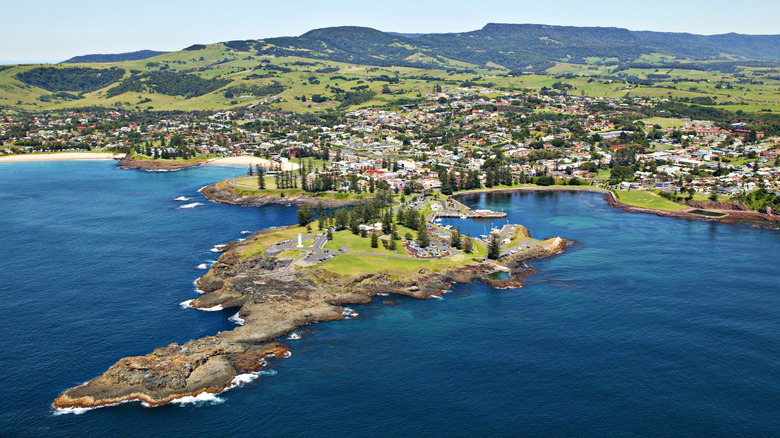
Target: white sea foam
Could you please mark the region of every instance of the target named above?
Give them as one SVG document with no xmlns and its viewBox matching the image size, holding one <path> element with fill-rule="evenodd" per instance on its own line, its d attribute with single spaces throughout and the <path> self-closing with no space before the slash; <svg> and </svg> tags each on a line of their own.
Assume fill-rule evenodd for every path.
<svg viewBox="0 0 780 438">
<path fill-rule="evenodd" d="M 355 311 L 352 309 L 348 308 L 344 308 L 342 312 L 342 314 L 345 318 L 349 319 L 347 318 L 357 317 L 359 314 Z"/>
<path fill-rule="evenodd" d="M 191 199 L 188 197 L 180 196 L 176 198 L 173 199 L 176 201 L 187 201 Z"/>
<path fill-rule="evenodd" d="M 199 288 L 199 286 L 197 282 L 198 281 L 197 279 L 193 281 L 193 285 L 195 286 L 195 292 L 199 294 L 203 294 L 206 292 Z"/>
<path fill-rule="evenodd" d="M 227 244 L 217 244 L 219 245 L 215 245 L 210 251 L 216 253 L 225 251 L 222 248 Z"/>
<path fill-rule="evenodd" d="M 54 415 L 68 415 L 66 414 L 80 415 L 86 412 L 98 408 L 54 408 Z"/>
<path fill-rule="evenodd" d="M 187 309 L 187 308 L 191 308 L 190 304 L 194 301 L 194 299 L 190 299 L 182 302 L 179 304 L 181 307 Z"/>
<path fill-rule="evenodd" d="M 292 333 L 286 338 L 289 340 L 297 340 L 301 339 L 301 335 L 297 333 Z"/>
<path fill-rule="evenodd" d="M 223 403 L 224 399 L 221 398 L 214 394 L 206 392 L 203 392 L 195 396 L 186 396 L 175 399 L 170 402 L 173 403 L 182 405 L 187 404 L 208 404 L 210 405 Z M 148 405 L 144 405 L 148 407 Z"/>
<path fill-rule="evenodd" d="M 378 296 L 389 296 L 389 294 L 387 293 L 379 293 Z"/>
<path fill-rule="evenodd" d="M 259 374 L 255 372 L 251 373 L 241 374 L 233 378 L 230 385 L 230 388 L 239 387 L 245 384 L 250 383 L 258 378 L 259 378 Z"/>
<path fill-rule="evenodd" d="M 197 269 L 199 269 L 203 270 L 208 269 L 208 265 L 206 263 L 202 263 L 197 266 Z"/>
<path fill-rule="evenodd" d="M 248 234 L 252 234 L 252 231 L 246 230 L 242 231 L 239 233 L 243 235 Z"/>
<path fill-rule="evenodd" d="M 116 406 L 121 404 L 128 403 L 132 402 L 134 400 L 125 400 L 125 401 L 93 407 L 87 408 L 76 407 L 72 408 L 54 408 L 54 415 L 66 415 L 70 414 L 75 415 L 80 415 L 86 412 L 97 409 L 107 407 Z"/>
<path fill-rule="evenodd" d="M 251 373 L 241 374 L 237 376 L 232 379 L 231 383 L 226 390 L 242 386 L 255 380 L 264 375 L 269 376 L 275 375 L 278 373 L 274 370 L 262 370 L 254 372 Z M 262 361 L 260 366 L 265 366 L 268 364 Z"/>
<path fill-rule="evenodd" d="M 195 309 L 208 312 L 220 311 L 224 309 L 223 308 L 221 305 L 217 305 L 209 308 L 195 308 Z"/>
<path fill-rule="evenodd" d="M 204 186 L 199 189 L 198 190 L 199 193 L 204 189 L 209 186 L 207 185 L 208 186 Z"/>
<path fill-rule="evenodd" d="M 237 313 L 230 317 L 229 320 L 230 321 L 235 323 L 239 325 L 244 325 L 245 320 L 239 316 L 239 312 L 237 312 Z"/>
<path fill-rule="evenodd" d="M 443 300 L 444 298 L 440 296 L 436 295 L 431 295 L 431 298 L 436 299 Z"/>
<path fill-rule="evenodd" d="M 203 204 L 199 202 L 194 202 L 196 203 L 191 203 L 182 205 L 177 208 L 180 209 L 188 209 L 193 208 L 200 205 L 204 205 Z"/>
</svg>

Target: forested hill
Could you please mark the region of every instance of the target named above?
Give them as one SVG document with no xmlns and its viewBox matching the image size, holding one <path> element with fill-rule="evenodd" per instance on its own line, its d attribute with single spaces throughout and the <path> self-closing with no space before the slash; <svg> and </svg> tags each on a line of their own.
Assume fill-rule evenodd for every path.
<svg viewBox="0 0 780 438">
<path fill-rule="evenodd" d="M 780 61 L 780 35 L 756 35 L 728 34 L 707 36 L 682 33 L 635 31 L 619 28 L 557 26 L 526 24 L 499 24 L 491 23 L 479 30 L 462 33 L 432 34 L 406 34 L 388 33 L 364 27 L 336 27 L 313 30 L 298 37 L 271 38 L 260 41 L 256 46 L 260 54 L 301 55 L 337 61 L 379 65 L 400 65 L 431 66 L 447 64 L 449 59 L 484 66 L 492 63 L 511 69 L 543 70 L 558 62 L 584 63 L 589 59 L 615 59 L 621 63 L 653 60 L 649 55 L 663 55 L 677 61 L 741 60 Z"/>
<path fill-rule="evenodd" d="M 77 56 L 62 62 L 63 63 L 107 63 L 140 60 L 151 58 L 168 52 L 148 50 L 142 50 L 140 51 L 116 54 L 96 54 Z"/>
</svg>

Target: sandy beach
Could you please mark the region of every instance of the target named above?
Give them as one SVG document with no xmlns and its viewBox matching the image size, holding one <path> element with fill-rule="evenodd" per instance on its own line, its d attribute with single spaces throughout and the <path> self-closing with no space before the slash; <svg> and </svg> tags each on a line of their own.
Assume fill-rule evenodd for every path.
<svg viewBox="0 0 780 438">
<path fill-rule="evenodd" d="M 278 164 L 278 163 L 262 158 L 246 155 L 243 156 L 227 157 L 215 159 L 208 162 L 210 164 L 246 165 L 259 165 L 268 168 L 272 167 Z M 288 162 L 283 164 L 282 170 L 297 170 L 300 166 L 295 163 Z"/>
<path fill-rule="evenodd" d="M 64 152 L 62 153 L 51 153 L 27 154 L 0 156 L 0 163 L 5 162 L 47 161 L 87 160 L 96 160 L 121 159 L 125 154 L 116 154 L 108 152 L 104 153 L 92 152 Z"/>
</svg>

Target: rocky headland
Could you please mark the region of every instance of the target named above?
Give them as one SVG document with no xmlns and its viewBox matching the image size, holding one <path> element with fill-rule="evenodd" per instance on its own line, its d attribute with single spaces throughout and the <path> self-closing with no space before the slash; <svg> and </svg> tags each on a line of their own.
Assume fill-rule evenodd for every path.
<svg viewBox="0 0 780 438">
<path fill-rule="evenodd" d="M 481 281 L 498 288 L 519 287 L 528 270 L 525 265 L 527 261 L 556 254 L 563 251 L 568 242 L 560 237 L 547 240 L 501 261 L 476 261 L 436 270 L 429 269 L 423 260 L 412 274 L 399 276 L 383 271 L 379 265 L 376 272 L 357 276 L 342 275 L 321 268 L 295 269 L 291 259 L 277 259 L 258 253 L 247 256 L 245 249 L 264 237 L 264 232 L 259 232 L 242 242 L 228 244 L 219 259 L 197 283 L 205 293 L 190 303 L 193 308 L 236 308 L 244 324 L 234 329 L 180 345 L 174 344 L 158 349 L 147 355 L 122 359 L 101 375 L 82 385 L 69 389 L 54 401 L 54 408 L 92 408 L 128 401 L 140 401 L 152 406 L 168 403 L 178 398 L 206 393 L 218 393 L 234 385 L 239 375 L 253 372 L 268 365 L 268 359 L 288 357 L 290 353 L 286 346 L 272 341 L 311 323 L 349 318 L 350 313 L 343 305 L 369 303 L 377 294 L 396 294 L 422 299 L 443 293 L 454 283 Z M 490 274 L 499 272 L 509 274 L 502 279 L 495 279 Z"/>
<path fill-rule="evenodd" d="M 131 155 L 127 155 L 117 163 L 117 166 L 123 169 L 134 169 L 152 172 L 171 171 L 181 170 L 202 165 L 207 163 L 207 160 L 199 161 L 169 160 L 165 160 L 161 159 L 157 160 L 151 160 L 147 159 L 141 160 L 133 158 Z"/>
<path fill-rule="evenodd" d="M 246 195 L 238 193 L 235 189 L 227 185 L 223 182 L 218 182 L 204 187 L 199 191 L 208 199 L 217 202 L 234 205 L 251 206 L 258 206 L 272 204 L 310 205 L 315 206 L 321 203 L 326 207 L 331 208 L 336 208 L 353 205 L 355 205 L 360 201 L 354 200 L 340 200 L 324 197 L 320 197 L 307 194 L 301 194 L 281 196 L 270 194 L 254 194 Z"/>
</svg>

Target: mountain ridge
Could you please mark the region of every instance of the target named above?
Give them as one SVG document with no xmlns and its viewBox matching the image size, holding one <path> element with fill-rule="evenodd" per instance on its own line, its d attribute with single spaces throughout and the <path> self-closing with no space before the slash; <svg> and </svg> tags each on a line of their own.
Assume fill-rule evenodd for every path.
<svg viewBox="0 0 780 438">
<path fill-rule="evenodd" d="M 150 58 L 164 54 L 169 52 L 162 51 L 146 50 L 141 50 L 137 51 L 114 54 L 92 54 L 76 56 L 61 62 L 62 64 L 85 63 L 108 63 L 141 60 Z"/>
</svg>

